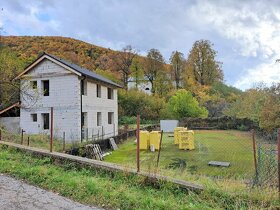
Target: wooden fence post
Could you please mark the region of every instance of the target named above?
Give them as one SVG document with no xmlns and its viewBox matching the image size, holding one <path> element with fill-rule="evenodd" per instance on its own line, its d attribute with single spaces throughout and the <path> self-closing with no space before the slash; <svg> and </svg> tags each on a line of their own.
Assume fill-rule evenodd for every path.
<svg viewBox="0 0 280 210">
<path fill-rule="evenodd" d="M 140 172 L 140 115 L 137 115 L 137 134 L 136 132 L 137 138 L 137 172 Z"/>
<path fill-rule="evenodd" d="M 31 145 L 30 144 L 30 137 L 28 136 L 27 142 L 27 146 Z"/>
<path fill-rule="evenodd" d="M 2 139 L 2 130 L 0 128 L 0 142 Z"/>
<path fill-rule="evenodd" d="M 50 134 L 50 152 L 53 152 L 53 107 L 51 107 L 51 119 Z"/>
<path fill-rule="evenodd" d="M 257 176 L 257 163 L 256 150 L 256 146 L 255 135 L 255 131 L 253 128 L 252 133 L 252 137 L 253 151 L 254 162 L 255 172 Z"/>
</svg>

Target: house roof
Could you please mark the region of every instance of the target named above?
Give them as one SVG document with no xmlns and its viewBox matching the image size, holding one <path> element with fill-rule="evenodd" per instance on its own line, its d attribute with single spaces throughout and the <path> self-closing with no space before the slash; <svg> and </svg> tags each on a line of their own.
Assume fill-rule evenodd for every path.
<svg viewBox="0 0 280 210">
<path fill-rule="evenodd" d="M 14 79 L 19 79 L 19 78 L 30 70 L 34 67 L 34 64 L 39 63 L 44 57 L 46 58 L 50 58 L 71 69 L 77 73 L 80 73 L 77 75 L 81 75 L 94 80 L 100 81 L 113 86 L 120 88 L 122 88 L 122 86 L 100 75 L 94 72 L 89 70 L 70 62 L 63 59 L 59 58 L 55 56 L 44 52 L 41 56 L 38 57 L 35 61 L 25 68 L 25 70 Z"/>
</svg>

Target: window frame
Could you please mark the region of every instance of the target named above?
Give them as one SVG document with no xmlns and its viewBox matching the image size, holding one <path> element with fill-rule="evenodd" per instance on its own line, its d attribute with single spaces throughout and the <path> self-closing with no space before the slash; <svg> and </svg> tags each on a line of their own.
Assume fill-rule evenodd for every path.
<svg viewBox="0 0 280 210">
<path fill-rule="evenodd" d="M 114 89 L 109 87 L 107 87 L 107 98 L 113 100 L 114 98 Z"/>
<path fill-rule="evenodd" d="M 101 86 L 100 84 L 96 84 L 96 94 L 97 98 L 101 98 L 102 97 Z"/>
<path fill-rule="evenodd" d="M 108 125 L 110 125 L 114 124 L 114 112 L 108 112 Z"/>
<path fill-rule="evenodd" d="M 31 116 L 32 122 L 38 122 L 38 117 L 37 113 L 32 113 Z"/>
<path fill-rule="evenodd" d="M 50 114 L 48 113 L 42 113 L 43 128 L 45 130 L 49 130 L 50 128 Z M 45 118 L 46 117 L 48 118 Z"/>
<path fill-rule="evenodd" d="M 43 96 L 50 96 L 50 81 L 48 80 L 42 80 L 42 84 Z M 46 84 L 47 82 L 48 85 L 46 89 L 46 87 L 45 83 Z"/>
<path fill-rule="evenodd" d="M 97 119 L 96 117 L 97 121 L 97 126 L 102 126 L 102 112 L 97 112 Z"/>
</svg>

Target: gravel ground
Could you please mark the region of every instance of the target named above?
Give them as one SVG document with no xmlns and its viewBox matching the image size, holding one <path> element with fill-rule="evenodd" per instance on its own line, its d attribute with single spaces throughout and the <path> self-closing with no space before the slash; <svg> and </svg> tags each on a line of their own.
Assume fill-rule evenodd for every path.
<svg viewBox="0 0 280 210">
<path fill-rule="evenodd" d="M 87 206 L 84 205 L 63 197 L 51 192 L 42 189 L 25 183 L 22 181 L 17 180 L 13 178 L 0 174 L 0 210 L 38 210 L 36 209 L 44 210 L 98 210 L 99 208 Z"/>
</svg>

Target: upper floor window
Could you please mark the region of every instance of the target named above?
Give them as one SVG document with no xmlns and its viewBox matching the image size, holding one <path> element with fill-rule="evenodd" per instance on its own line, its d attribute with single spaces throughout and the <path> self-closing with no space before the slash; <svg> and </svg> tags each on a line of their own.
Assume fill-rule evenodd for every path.
<svg viewBox="0 0 280 210">
<path fill-rule="evenodd" d="M 107 93 L 108 91 L 107 96 L 108 94 L 108 99 L 114 99 L 114 93 L 112 88 L 107 88 Z"/>
<path fill-rule="evenodd" d="M 49 96 L 49 80 L 43 80 L 42 83 L 43 95 L 45 96 Z"/>
<path fill-rule="evenodd" d="M 98 98 L 101 98 L 101 85 L 97 84 L 96 87 L 96 93 Z"/>
<path fill-rule="evenodd" d="M 87 95 L 87 81 L 85 80 L 81 80 L 81 89 L 82 95 Z"/>
<path fill-rule="evenodd" d="M 37 81 L 31 81 L 31 85 L 32 89 L 37 89 Z"/>
</svg>

